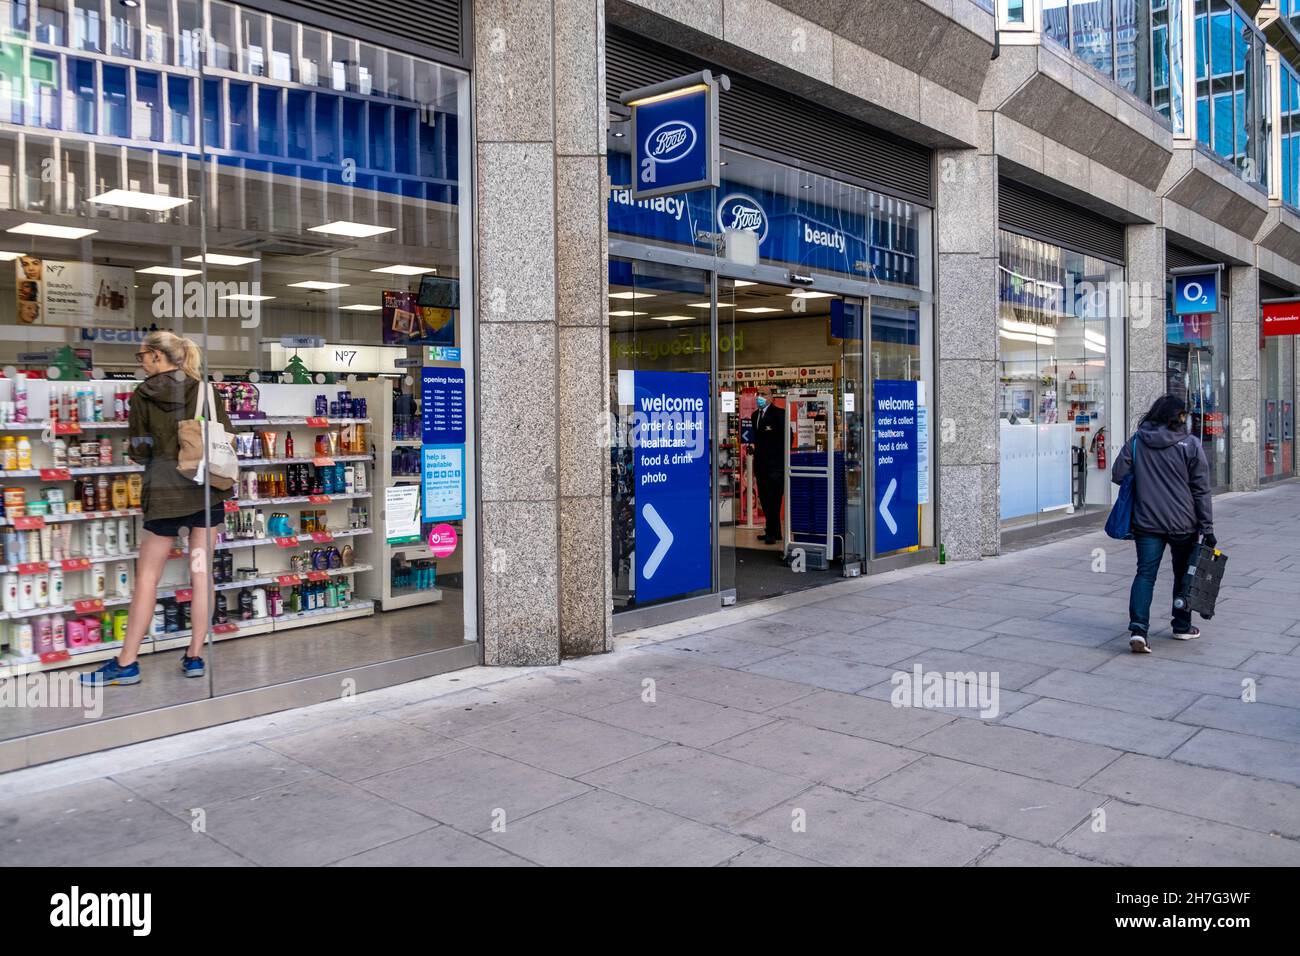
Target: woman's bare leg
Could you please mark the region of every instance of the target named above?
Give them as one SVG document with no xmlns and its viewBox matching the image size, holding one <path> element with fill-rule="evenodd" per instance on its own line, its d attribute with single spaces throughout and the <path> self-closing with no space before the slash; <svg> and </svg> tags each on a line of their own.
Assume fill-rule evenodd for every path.
<svg viewBox="0 0 1300 956">
<path fill-rule="evenodd" d="M 128 666 L 137 660 L 140 646 L 150 627 L 157 598 L 157 588 L 172 547 L 173 539 L 145 531 L 139 547 L 134 588 L 129 611 L 127 627 L 122 647 L 117 658 L 120 666 Z"/>
<path fill-rule="evenodd" d="M 211 571 L 218 528 L 191 528 L 189 536 L 191 589 L 191 615 L 192 637 L 187 653 L 192 657 L 200 657 L 207 638 L 213 609 L 212 576 Z"/>
</svg>

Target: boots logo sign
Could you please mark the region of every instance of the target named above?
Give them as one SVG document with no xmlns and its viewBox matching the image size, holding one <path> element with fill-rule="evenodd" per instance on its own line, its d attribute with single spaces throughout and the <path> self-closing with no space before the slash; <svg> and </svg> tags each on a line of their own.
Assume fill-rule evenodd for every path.
<svg viewBox="0 0 1300 956">
<path fill-rule="evenodd" d="M 678 161 L 691 153 L 696 143 L 697 135 L 694 125 L 680 120 L 670 120 L 654 128 L 647 136 L 644 146 L 645 154 L 658 163 L 669 163 Z"/>
<path fill-rule="evenodd" d="M 767 236 L 768 228 L 768 216 L 762 206 L 750 196 L 742 193 L 734 193 L 727 196 L 719 203 L 717 216 L 719 226 L 722 231 L 733 230 L 743 230 L 757 233 L 760 246 Z"/>
</svg>

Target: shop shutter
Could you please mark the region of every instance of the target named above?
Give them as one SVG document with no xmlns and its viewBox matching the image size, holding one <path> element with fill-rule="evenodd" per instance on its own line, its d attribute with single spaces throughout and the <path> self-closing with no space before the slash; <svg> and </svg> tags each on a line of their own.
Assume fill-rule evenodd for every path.
<svg viewBox="0 0 1300 956">
<path fill-rule="evenodd" d="M 286 0 L 239 0 L 240 5 L 260 10 L 415 55 L 467 67 L 467 19 L 464 14 L 464 0 L 366 0 L 365 4 L 344 0 L 312 0 L 308 3 L 297 3 Z"/>
<path fill-rule="evenodd" d="M 1261 300 L 1294 298 L 1298 292 L 1289 290 L 1281 286 L 1272 283 L 1267 280 L 1261 279 L 1259 283 L 1259 296 Z"/>
<path fill-rule="evenodd" d="M 1000 226 L 1005 229 L 1039 239 L 1079 252 L 1122 264 L 1125 260 L 1125 237 L 1123 225 L 1017 182 L 1004 178 L 999 181 L 998 205 Z"/>
<path fill-rule="evenodd" d="M 606 37 L 607 100 L 616 105 L 623 92 L 708 68 L 715 74 L 726 72 L 731 80 L 731 90 L 720 97 L 720 128 L 723 139 L 741 149 L 748 147 L 795 165 L 814 166 L 830 175 L 843 175 L 883 192 L 928 205 L 932 204 L 932 155 L 929 149 L 716 65 L 686 55 L 630 33 L 611 28 Z"/>
<path fill-rule="evenodd" d="M 1167 244 L 1166 251 L 1166 269 L 1171 270 L 1177 268 L 1183 268 L 1201 266 L 1215 266 L 1216 264 L 1202 255 L 1194 253 L 1173 244 Z"/>
</svg>

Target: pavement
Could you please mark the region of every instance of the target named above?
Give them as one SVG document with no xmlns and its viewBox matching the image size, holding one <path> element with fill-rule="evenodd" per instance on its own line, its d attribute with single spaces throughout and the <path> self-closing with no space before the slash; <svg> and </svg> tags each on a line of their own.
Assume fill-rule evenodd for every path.
<svg viewBox="0 0 1300 956">
<path fill-rule="evenodd" d="M 1173 642 L 1161 613 L 1153 613 L 1153 655 L 1130 655 L 1125 631 L 1134 549 L 1094 532 L 982 561 L 920 567 L 850 581 L 623 636 L 615 652 L 537 669 L 476 668 L 336 701 L 0 775 L 0 861 L 8 865 L 646 865 L 1267 866 L 1300 864 L 1300 482 L 1216 498 L 1216 531 L 1230 559 L 1217 613 L 1198 642 Z M 962 692 L 984 685 L 983 702 L 933 693 L 947 673 L 969 675 Z M 920 664 L 921 689 L 894 707 L 895 675 L 915 675 Z M 1154 609 L 1162 611 L 1171 584 L 1167 558 Z"/>
</svg>

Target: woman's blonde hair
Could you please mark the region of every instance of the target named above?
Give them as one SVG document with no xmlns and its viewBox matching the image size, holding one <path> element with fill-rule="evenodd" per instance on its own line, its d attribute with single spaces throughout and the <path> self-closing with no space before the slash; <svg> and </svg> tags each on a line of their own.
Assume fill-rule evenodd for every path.
<svg viewBox="0 0 1300 956">
<path fill-rule="evenodd" d="M 165 356 L 169 362 L 184 372 L 188 376 L 197 380 L 202 380 L 201 363 L 201 354 L 197 344 L 190 339 L 175 334 L 169 331 L 153 331 L 144 340 L 145 347 L 158 352 Z"/>
</svg>

